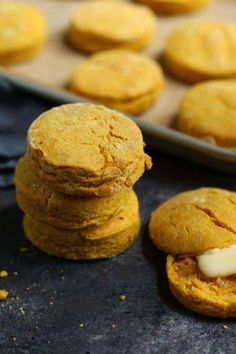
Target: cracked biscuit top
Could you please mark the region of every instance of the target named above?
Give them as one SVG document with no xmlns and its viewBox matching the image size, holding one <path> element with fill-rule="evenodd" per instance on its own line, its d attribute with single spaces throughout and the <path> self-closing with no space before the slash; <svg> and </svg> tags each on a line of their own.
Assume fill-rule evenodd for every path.
<svg viewBox="0 0 236 354">
<path fill-rule="evenodd" d="M 202 83 L 194 86 L 187 92 L 180 106 L 178 120 L 178 128 L 185 133 L 201 138 L 207 138 L 221 146 L 228 147 L 236 147 L 236 80 L 215 80 Z"/>
<path fill-rule="evenodd" d="M 141 131 L 135 123 L 124 115 L 101 106 L 90 104 L 68 104 L 50 110 L 41 115 L 31 126 L 28 133 L 28 153 L 35 161 L 39 177 L 45 182 L 50 184 L 59 191 L 73 195 L 107 195 L 119 190 L 124 186 L 131 186 L 141 175 L 146 167 L 150 167 L 152 161 L 144 154 L 143 145 L 144 147 Z"/>
<path fill-rule="evenodd" d="M 188 22 L 183 24 L 172 33 L 167 40 L 164 52 L 164 60 L 170 71 L 183 80 L 190 82 L 197 82 L 208 79 L 217 79 L 230 77 L 234 77 L 236 73 L 236 25 L 232 22 L 222 22 L 202 20 Z"/>
<path fill-rule="evenodd" d="M 158 248 L 173 255 L 197 255 L 214 248 L 224 248 L 236 244 L 236 228 L 235 224 L 236 216 L 236 194 L 235 192 L 214 188 L 202 188 L 182 193 L 172 198 L 155 210 L 152 214 L 149 226 L 150 234 L 151 238 Z"/>
</svg>

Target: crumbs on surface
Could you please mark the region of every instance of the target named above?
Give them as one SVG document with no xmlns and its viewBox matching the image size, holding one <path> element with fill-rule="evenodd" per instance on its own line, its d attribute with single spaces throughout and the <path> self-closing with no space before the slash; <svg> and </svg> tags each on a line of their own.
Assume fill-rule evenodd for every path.
<svg viewBox="0 0 236 354">
<path fill-rule="evenodd" d="M 1 271 L 0 272 L 0 278 L 7 277 L 8 276 L 8 272 L 4 270 L 3 270 Z"/>
<path fill-rule="evenodd" d="M 84 326 L 84 324 L 82 323 L 78 325 L 80 326 L 78 327 L 83 328 Z"/>
<path fill-rule="evenodd" d="M 0 300 L 2 301 L 6 300 L 8 296 L 8 292 L 4 289 L 0 290 Z"/>
<path fill-rule="evenodd" d="M 14 271 L 16 272 L 13 272 L 13 275 L 18 275 L 18 272 Z"/>
<path fill-rule="evenodd" d="M 112 326 L 112 328 L 116 328 L 116 324 L 113 323 Z"/>
<path fill-rule="evenodd" d="M 25 315 L 25 311 L 22 306 L 19 307 L 21 313 L 23 314 L 21 315 Z"/>
<path fill-rule="evenodd" d="M 122 293 L 119 297 L 120 300 L 122 301 L 126 300 L 126 296 L 123 294 Z"/>
<path fill-rule="evenodd" d="M 223 324 L 223 329 L 228 330 L 228 326 L 224 325 Z"/>
<path fill-rule="evenodd" d="M 27 252 L 28 250 L 28 248 L 26 247 L 21 247 L 20 250 L 20 252 Z"/>
</svg>

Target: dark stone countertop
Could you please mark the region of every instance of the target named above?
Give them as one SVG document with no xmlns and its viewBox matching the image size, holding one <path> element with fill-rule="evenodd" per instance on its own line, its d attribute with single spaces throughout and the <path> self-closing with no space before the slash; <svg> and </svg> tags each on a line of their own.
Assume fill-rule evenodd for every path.
<svg viewBox="0 0 236 354">
<path fill-rule="evenodd" d="M 233 176 L 209 170 L 200 166 L 163 154 L 156 150 L 149 150 L 154 160 L 154 167 L 151 172 L 145 174 L 135 187 L 139 196 L 142 219 L 142 232 L 134 246 L 125 253 L 113 259 L 89 262 L 77 262 L 61 260 L 43 254 L 28 243 L 24 237 L 22 229 L 22 215 L 16 206 L 14 189 L 0 190 L 0 268 L 9 271 L 9 278 L 0 278 L 0 288 L 6 288 L 10 292 L 8 300 L 0 304 L 0 353 L 58 354 L 81 353 L 102 354 L 197 353 L 236 353 L 236 324 L 234 320 L 217 320 L 197 315 L 183 308 L 170 294 L 165 275 L 165 255 L 158 251 L 148 240 L 147 224 L 151 211 L 166 199 L 179 192 L 202 186 L 215 186 L 236 190 L 235 180 Z M 127 300 L 119 301 L 119 294 L 125 294 Z M 26 247 L 30 250 L 24 253 L 19 251 L 20 247 Z M 19 275 L 12 275 L 15 271 Z"/>
</svg>

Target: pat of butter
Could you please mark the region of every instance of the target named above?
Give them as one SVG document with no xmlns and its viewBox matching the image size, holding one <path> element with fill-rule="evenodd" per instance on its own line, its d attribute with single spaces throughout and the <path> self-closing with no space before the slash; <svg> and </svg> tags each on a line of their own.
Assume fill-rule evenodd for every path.
<svg viewBox="0 0 236 354">
<path fill-rule="evenodd" d="M 208 277 L 225 277 L 236 273 L 236 244 L 227 248 L 217 249 L 212 249 L 207 251 L 201 255 L 197 257 L 198 264 L 200 269 L 202 273 Z"/>
</svg>

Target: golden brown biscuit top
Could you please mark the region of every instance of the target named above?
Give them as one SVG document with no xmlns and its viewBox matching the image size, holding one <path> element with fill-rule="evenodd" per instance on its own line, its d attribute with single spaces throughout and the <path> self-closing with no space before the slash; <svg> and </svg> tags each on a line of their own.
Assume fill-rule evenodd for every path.
<svg viewBox="0 0 236 354">
<path fill-rule="evenodd" d="M 158 64 L 151 59 L 140 54 L 125 50 L 112 50 L 94 55 L 77 66 L 72 76 L 71 82 L 70 84 L 83 94 L 90 96 L 116 100 L 123 100 L 135 98 L 149 92 L 158 86 L 163 86 L 163 76 L 162 71 Z"/>
<path fill-rule="evenodd" d="M 236 27 L 233 23 L 229 23 L 205 21 L 186 22 L 171 34 L 167 41 L 165 49 L 165 55 L 173 60 L 178 64 L 185 65 L 192 69 L 202 72 L 217 74 L 219 71 L 225 74 L 230 74 L 232 70 L 236 70 Z"/>
<path fill-rule="evenodd" d="M 103 106 L 88 104 L 68 104 L 50 110 L 42 114 L 31 126 L 28 133 L 28 144 L 29 152 L 37 153 L 38 158 L 45 160 L 49 165 L 65 168 L 75 168 L 80 175 L 99 176 L 112 175 L 114 171 L 118 171 L 122 172 L 131 166 L 136 166 L 139 160 L 143 155 L 143 141 L 141 131 L 133 121 L 122 114 L 108 109 Z"/>
<path fill-rule="evenodd" d="M 0 53 L 5 52 L 9 50 L 17 50 L 17 48 L 21 48 L 23 46 L 31 45 L 32 43 L 37 44 L 37 42 L 42 40 L 42 36 L 46 36 L 46 24 L 45 20 L 43 16 L 39 10 L 33 6 L 26 4 L 21 3 L 21 4 L 10 1 L 0 1 Z"/>
<path fill-rule="evenodd" d="M 172 254 L 183 254 L 195 255 L 200 254 L 211 248 L 222 248 L 227 247 L 236 243 L 236 192 L 229 191 L 215 188 L 202 188 L 182 193 L 168 200 L 153 212 L 151 218 L 149 227 L 151 238 L 158 248 Z"/>
<path fill-rule="evenodd" d="M 71 26 L 80 32 L 92 34 L 110 40 L 120 42 L 128 42 L 138 40 L 147 34 L 155 32 L 156 22 L 155 17 L 151 10 L 144 6 L 130 3 L 123 1 L 90 0 L 81 2 L 81 3 L 73 15 L 71 21 Z"/>
<path fill-rule="evenodd" d="M 188 91 L 183 100 L 180 107 L 178 124 L 181 130 L 191 133 L 200 137 L 209 136 L 213 137 L 219 145 L 230 146 L 236 146 L 236 80 L 220 80 L 216 81 L 211 81 L 196 85 Z"/>
</svg>

